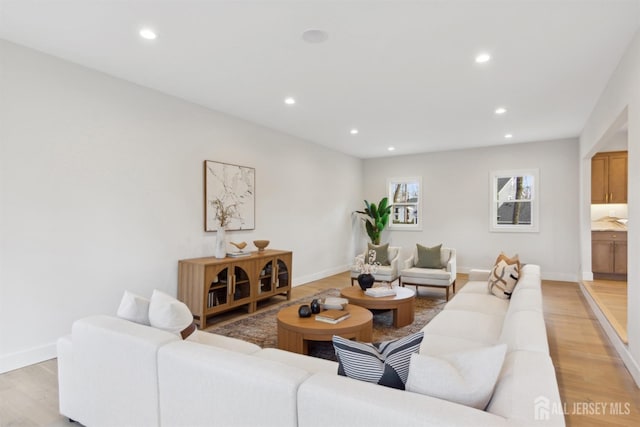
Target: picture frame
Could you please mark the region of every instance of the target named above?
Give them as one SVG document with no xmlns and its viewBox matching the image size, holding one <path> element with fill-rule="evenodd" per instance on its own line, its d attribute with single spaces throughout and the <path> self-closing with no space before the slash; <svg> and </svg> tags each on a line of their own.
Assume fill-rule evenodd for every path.
<svg viewBox="0 0 640 427">
<path fill-rule="evenodd" d="M 255 229 L 255 168 L 208 160 L 204 160 L 204 223 L 205 231 L 216 231 L 220 225 L 218 217 L 219 205 L 228 212 L 229 216 L 225 229 L 231 231 Z"/>
</svg>

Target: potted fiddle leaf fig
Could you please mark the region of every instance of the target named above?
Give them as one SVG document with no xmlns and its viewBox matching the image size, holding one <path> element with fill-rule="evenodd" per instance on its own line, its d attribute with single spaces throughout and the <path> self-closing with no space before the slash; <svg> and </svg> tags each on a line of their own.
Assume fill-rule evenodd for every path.
<svg viewBox="0 0 640 427">
<path fill-rule="evenodd" d="M 380 235 L 381 233 L 387 225 L 391 211 L 391 207 L 388 203 L 388 198 L 384 196 L 377 205 L 374 203 L 370 203 L 366 200 L 364 200 L 365 204 L 365 209 L 362 211 L 356 211 L 357 213 L 362 215 L 362 218 L 365 223 L 365 227 L 368 235 L 373 245 L 380 245 Z"/>
</svg>

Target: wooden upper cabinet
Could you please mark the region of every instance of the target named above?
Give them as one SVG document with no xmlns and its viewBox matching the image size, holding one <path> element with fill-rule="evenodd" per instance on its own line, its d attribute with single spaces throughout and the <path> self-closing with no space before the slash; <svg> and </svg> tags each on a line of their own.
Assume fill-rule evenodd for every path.
<svg viewBox="0 0 640 427">
<path fill-rule="evenodd" d="M 591 204 L 616 203 L 627 203 L 627 151 L 618 151 L 616 152 L 608 152 L 598 153 L 592 158 L 591 177 Z"/>
</svg>

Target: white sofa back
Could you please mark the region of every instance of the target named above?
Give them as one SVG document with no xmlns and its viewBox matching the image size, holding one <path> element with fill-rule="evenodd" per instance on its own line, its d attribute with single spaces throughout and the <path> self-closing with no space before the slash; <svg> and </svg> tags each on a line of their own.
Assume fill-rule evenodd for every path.
<svg viewBox="0 0 640 427">
<path fill-rule="evenodd" d="M 121 425 L 122 426 L 155 426 L 160 424 L 159 408 L 157 351 L 167 343 L 180 340 L 176 335 L 111 316 L 97 315 L 78 320 L 72 326 L 72 338 L 66 337 L 58 342 L 58 357 L 61 367 L 59 374 L 59 389 L 61 413 L 85 425 L 93 427 Z"/>
</svg>

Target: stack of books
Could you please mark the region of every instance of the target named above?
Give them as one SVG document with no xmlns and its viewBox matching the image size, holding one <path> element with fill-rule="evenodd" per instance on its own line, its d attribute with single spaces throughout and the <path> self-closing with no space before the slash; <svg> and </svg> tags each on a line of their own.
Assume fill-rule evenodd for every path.
<svg viewBox="0 0 640 427">
<path fill-rule="evenodd" d="M 350 313 L 347 311 L 332 309 L 320 313 L 315 316 L 315 320 L 327 323 L 336 324 L 350 317 Z"/>
<path fill-rule="evenodd" d="M 372 297 L 380 297 L 393 296 L 397 293 L 395 289 L 388 288 L 382 287 L 378 287 L 380 288 L 370 288 L 365 291 L 365 295 Z"/>
</svg>

